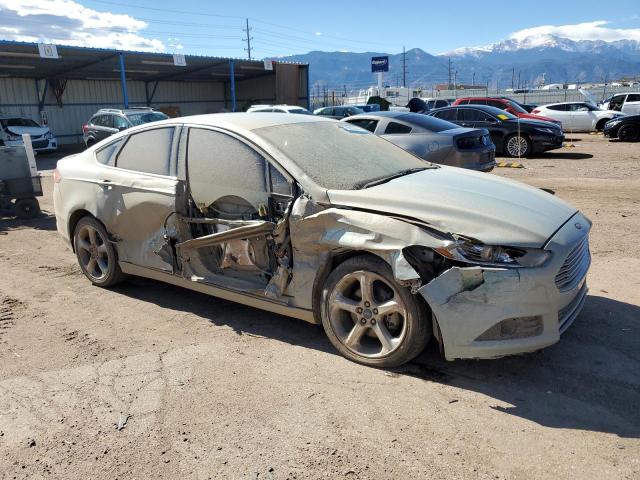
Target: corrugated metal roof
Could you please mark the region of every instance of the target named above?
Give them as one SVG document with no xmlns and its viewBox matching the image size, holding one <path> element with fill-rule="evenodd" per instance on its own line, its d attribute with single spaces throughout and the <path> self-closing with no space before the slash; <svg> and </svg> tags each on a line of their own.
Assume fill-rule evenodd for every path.
<svg viewBox="0 0 640 480">
<path fill-rule="evenodd" d="M 173 54 L 57 45 L 58 59 L 40 58 L 37 44 L 4 40 L 0 40 L 0 76 L 9 77 L 112 80 L 120 78 L 120 54 L 123 55 L 127 80 L 160 81 L 164 80 L 197 82 L 202 81 L 223 81 L 230 75 L 230 62 L 233 61 L 236 80 L 272 75 L 273 71 L 265 70 L 263 61 L 234 58 L 193 55 L 185 55 L 186 66 L 175 66 L 173 60 Z M 278 63 L 301 65 L 309 65 L 301 63 L 275 61 L 276 67 Z"/>
</svg>

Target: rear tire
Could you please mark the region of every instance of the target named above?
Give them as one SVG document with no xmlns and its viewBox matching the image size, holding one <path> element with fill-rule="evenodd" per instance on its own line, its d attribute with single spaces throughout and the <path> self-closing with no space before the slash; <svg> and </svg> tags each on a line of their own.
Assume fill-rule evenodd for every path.
<svg viewBox="0 0 640 480">
<path fill-rule="evenodd" d="M 40 213 L 40 209 L 39 202 L 34 198 L 24 198 L 16 200 L 14 208 L 16 213 L 17 217 L 21 219 L 32 219 L 37 217 Z"/>
<path fill-rule="evenodd" d="M 87 149 L 95 145 L 96 141 L 92 139 L 90 139 L 86 141 L 86 147 Z"/>
<path fill-rule="evenodd" d="M 379 258 L 369 254 L 350 258 L 341 264 L 328 276 L 322 292 L 321 307 L 322 324 L 329 339 L 336 349 L 346 358 L 368 366 L 385 368 L 399 366 L 413 359 L 423 351 L 431 336 L 430 314 L 426 305 L 407 288 L 398 284 L 395 280 L 390 266 Z"/>
<path fill-rule="evenodd" d="M 509 135 L 505 140 L 504 147 L 504 152 L 508 157 L 515 158 L 524 158 L 528 156 L 532 153 L 532 145 L 531 141 L 527 137 L 523 135 L 518 135 L 517 133 Z"/>
<path fill-rule="evenodd" d="M 624 125 L 619 128 L 617 137 L 618 136 L 619 141 L 632 142 L 640 140 L 640 127 L 632 124 L 627 124 L 629 125 Z"/>
<path fill-rule="evenodd" d="M 116 249 L 109 239 L 108 235 L 103 225 L 94 218 L 89 216 L 85 216 L 79 220 L 75 228 L 73 240 L 76 254 L 80 268 L 86 277 L 95 285 L 102 287 L 109 287 L 118 284 L 126 278 L 119 266 Z"/>
</svg>

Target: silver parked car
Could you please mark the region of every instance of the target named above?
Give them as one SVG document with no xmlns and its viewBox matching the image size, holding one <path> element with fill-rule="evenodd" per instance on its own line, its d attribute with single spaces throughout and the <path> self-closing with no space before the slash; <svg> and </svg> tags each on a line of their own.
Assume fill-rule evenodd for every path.
<svg viewBox="0 0 640 480">
<path fill-rule="evenodd" d="M 125 130 L 73 157 L 60 160 L 54 173 L 55 215 L 59 232 L 74 251 L 82 271 L 92 283 L 108 288 L 129 274 L 143 276 L 322 325 L 334 346 L 346 357 L 367 365 L 387 367 L 401 364 L 417 356 L 433 335 L 441 344 L 446 358 L 489 358 L 536 350 L 554 343 L 578 315 L 586 297 L 585 277 L 590 264 L 588 238 L 591 222 L 570 205 L 537 188 L 482 173 L 431 164 L 358 127 L 314 116 L 267 114 L 216 114 L 172 119 Z"/>
<path fill-rule="evenodd" d="M 464 128 L 447 121 L 417 113 L 399 112 L 390 111 L 362 114 L 347 118 L 341 121 L 359 126 L 373 133 L 382 137 L 423 159 L 435 163 L 483 171 L 491 171 L 495 166 L 495 146 L 491 140 L 488 130 L 484 129 Z"/>
</svg>

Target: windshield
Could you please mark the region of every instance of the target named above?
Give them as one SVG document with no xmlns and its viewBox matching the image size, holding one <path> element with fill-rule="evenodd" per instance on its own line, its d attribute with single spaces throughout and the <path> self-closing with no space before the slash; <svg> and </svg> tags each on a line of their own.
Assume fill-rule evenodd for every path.
<svg viewBox="0 0 640 480">
<path fill-rule="evenodd" d="M 13 118 L 9 119 L 4 119 L 0 120 L 3 127 L 41 127 L 36 122 L 30 119 L 24 118 Z"/>
<path fill-rule="evenodd" d="M 482 106 L 482 111 L 488 113 L 502 121 L 507 120 L 513 120 L 518 118 L 518 117 L 504 110 L 495 107 L 487 106 Z"/>
<path fill-rule="evenodd" d="M 157 121 L 165 120 L 169 118 L 167 115 L 161 112 L 142 112 L 138 113 L 131 113 L 127 114 L 127 117 L 134 127 L 135 126 L 140 125 Z"/>
<path fill-rule="evenodd" d="M 268 141 L 291 159 L 318 185 L 327 189 L 351 190 L 360 188 L 371 181 L 413 169 L 435 167 L 389 142 L 361 128 L 342 122 L 307 122 L 296 124 L 288 124 L 255 129 L 253 132 Z"/>
</svg>

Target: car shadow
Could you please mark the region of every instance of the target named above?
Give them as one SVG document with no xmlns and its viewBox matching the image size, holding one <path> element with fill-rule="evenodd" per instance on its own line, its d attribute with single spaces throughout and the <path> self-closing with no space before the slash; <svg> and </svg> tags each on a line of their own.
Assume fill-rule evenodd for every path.
<svg viewBox="0 0 640 480">
<path fill-rule="evenodd" d="M 56 230 L 56 220 L 54 215 L 49 214 L 42 212 L 36 218 L 30 219 L 18 219 L 11 210 L 0 210 L 0 235 L 4 235 L 11 230 L 27 229 L 44 230 L 51 231 Z"/>
<path fill-rule="evenodd" d="M 153 303 L 161 307 L 194 314 L 217 326 L 228 326 L 238 335 L 243 335 L 272 338 L 288 343 L 318 350 L 326 353 L 337 354 L 319 326 L 310 324 L 304 321 L 254 308 L 201 293 L 153 280 L 139 277 L 130 277 L 127 281 L 113 288 L 113 291 L 141 301 Z"/>
<path fill-rule="evenodd" d="M 640 410 L 637 405 L 640 400 L 640 306 L 589 294 L 583 311 L 557 344 L 535 353 L 492 360 L 476 361 L 472 360 L 444 361 L 433 344 L 413 362 L 404 368 L 407 374 L 431 381 L 436 381 L 489 396 L 497 401 L 490 408 L 531 421 L 546 427 L 598 431 L 633 438 L 640 438 Z"/>
<path fill-rule="evenodd" d="M 551 152 L 546 152 L 535 157 L 535 158 L 540 159 L 553 159 L 576 160 L 584 160 L 588 159 L 593 158 L 593 155 L 591 154 L 579 152 L 562 152 L 555 151 Z"/>
<path fill-rule="evenodd" d="M 502 413 L 523 418 L 548 427 L 600 431 L 624 437 L 640 438 L 640 410 L 637 406 L 640 393 L 640 307 L 599 296 L 589 295 L 582 313 L 558 344 L 536 353 L 493 360 L 471 360 L 445 361 L 439 353 L 438 344 L 433 340 L 421 355 L 405 366 L 388 370 L 391 376 L 407 375 L 429 381 L 443 383 L 462 389 L 481 393 L 496 400 L 490 407 Z M 321 328 L 302 321 L 260 310 L 148 279 L 132 278 L 113 290 L 123 295 L 166 308 L 196 314 L 214 325 L 231 327 L 236 334 L 269 338 L 338 356 Z"/>
</svg>

